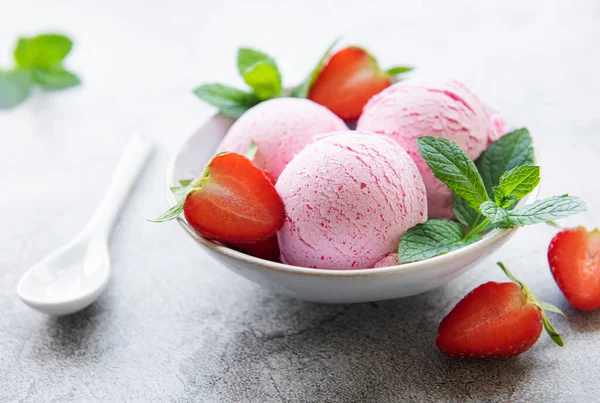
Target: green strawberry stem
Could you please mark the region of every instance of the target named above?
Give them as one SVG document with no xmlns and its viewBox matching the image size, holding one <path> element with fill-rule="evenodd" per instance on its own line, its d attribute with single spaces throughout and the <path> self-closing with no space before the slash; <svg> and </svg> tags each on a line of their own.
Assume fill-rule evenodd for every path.
<svg viewBox="0 0 600 403">
<path fill-rule="evenodd" d="M 564 318 L 565 317 L 564 313 L 557 307 L 549 303 L 538 301 L 525 284 L 519 280 L 506 268 L 502 262 L 497 262 L 497 265 L 500 267 L 510 280 L 520 285 L 528 301 L 537 307 L 540 311 L 542 318 L 543 327 L 554 342 L 558 345 L 562 347 L 564 346 L 564 342 L 561 336 L 555 329 L 549 320 L 546 314 L 545 310 L 561 314 Z"/>
</svg>

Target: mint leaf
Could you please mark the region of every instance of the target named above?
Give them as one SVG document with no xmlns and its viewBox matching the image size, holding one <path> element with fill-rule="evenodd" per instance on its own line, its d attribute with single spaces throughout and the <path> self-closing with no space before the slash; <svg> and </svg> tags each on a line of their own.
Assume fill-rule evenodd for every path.
<svg viewBox="0 0 600 403">
<path fill-rule="evenodd" d="M 475 227 L 478 221 L 481 221 L 481 215 L 476 210 L 469 206 L 465 199 L 457 195 L 454 195 L 453 206 L 453 213 L 462 224 L 469 228 Z"/>
<path fill-rule="evenodd" d="M 8 71 L 0 70 L 0 108 L 12 108 L 18 105 L 27 98 L 33 85 L 32 74 L 30 70 L 24 69 L 17 69 Z"/>
<path fill-rule="evenodd" d="M 450 252 L 475 242 L 481 239 L 480 235 L 474 234 L 465 240 L 465 231 L 463 226 L 451 220 L 437 219 L 433 219 L 417 225 L 409 229 L 400 240 L 398 252 L 398 258 L 400 263 L 405 263 L 427 259 L 432 257 Z"/>
<path fill-rule="evenodd" d="M 470 159 L 464 150 L 454 143 L 444 138 L 426 136 L 417 138 L 417 143 L 422 157 L 431 169 L 436 178 L 440 180 L 450 187 L 456 194 L 463 198 L 473 208 L 477 210 L 482 203 L 488 200 L 488 195 L 484 186 L 483 180 L 479 174 L 475 165 Z"/>
<path fill-rule="evenodd" d="M 491 223 L 494 228 L 512 228 L 517 225 L 511 220 L 509 216 L 509 212 L 505 209 L 496 205 L 493 201 L 487 201 L 481 204 L 480 208 L 482 215 L 486 217 Z"/>
<path fill-rule="evenodd" d="M 255 94 L 262 100 L 266 100 L 272 98 L 281 94 L 282 86 L 282 82 L 280 73 L 274 61 L 272 60 L 264 60 L 256 63 L 246 69 L 242 74 L 244 81 L 253 89 Z"/>
<path fill-rule="evenodd" d="M 403 66 L 398 66 L 387 69 L 386 71 L 385 71 L 387 75 L 393 76 L 408 72 L 413 70 L 413 67 Z"/>
<path fill-rule="evenodd" d="M 539 200 L 516 209 L 509 212 L 509 216 L 512 222 L 516 225 L 522 226 L 545 222 L 582 212 L 586 210 L 585 203 L 580 199 L 576 197 L 565 195 L 560 196 L 555 196 Z"/>
<path fill-rule="evenodd" d="M 269 99 L 281 94 L 282 84 L 281 76 L 274 59 L 262 52 L 248 48 L 239 48 L 237 56 L 237 65 L 239 73 L 247 84 L 252 88 L 257 96 L 262 100 Z"/>
<path fill-rule="evenodd" d="M 264 53 L 253 49 L 247 48 L 239 48 L 237 55 L 237 65 L 239 74 L 243 75 L 244 71 L 253 65 L 259 62 L 270 60 L 272 60 L 271 57 Z"/>
<path fill-rule="evenodd" d="M 540 183 L 540 168 L 537 166 L 528 165 L 526 166 L 518 166 L 503 174 L 499 181 L 499 185 L 493 188 L 494 196 L 497 205 L 501 206 L 506 208 L 527 195 Z M 513 196 L 511 199 L 509 196 Z"/>
<path fill-rule="evenodd" d="M 490 197 L 493 195 L 493 187 L 498 186 L 501 175 L 517 166 L 533 164 L 533 146 L 531 137 L 527 128 L 521 128 L 514 131 L 503 136 L 489 146 L 475 162 L 483 180 L 487 192 Z"/>
<path fill-rule="evenodd" d="M 14 52 L 14 57 L 18 66 L 27 68 L 36 67 L 49 67 L 62 61 L 72 49 L 73 43 L 70 39 L 65 36 L 57 34 L 45 34 L 30 38 L 23 37 L 19 39 Z"/>
<path fill-rule="evenodd" d="M 337 38 L 327 49 L 320 59 L 317 64 L 303 82 L 294 89 L 290 95 L 293 97 L 302 98 L 307 98 L 310 89 L 323 69 L 327 62 L 332 51 L 337 44 L 341 38 Z"/>
<path fill-rule="evenodd" d="M 45 89 L 50 90 L 57 90 L 79 85 L 80 81 L 76 75 L 60 67 L 40 68 L 33 68 L 33 78 L 35 82 Z"/>
<path fill-rule="evenodd" d="M 254 94 L 216 83 L 212 83 L 203 85 L 195 89 L 194 93 L 197 97 L 210 104 L 218 108 L 222 114 L 236 119 L 260 101 Z"/>
</svg>

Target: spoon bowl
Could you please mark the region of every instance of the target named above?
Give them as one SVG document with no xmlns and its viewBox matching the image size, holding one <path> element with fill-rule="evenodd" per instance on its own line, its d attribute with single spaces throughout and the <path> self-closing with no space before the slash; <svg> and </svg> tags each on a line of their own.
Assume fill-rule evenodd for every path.
<svg viewBox="0 0 600 403">
<path fill-rule="evenodd" d="M 95 301 L 106 288 L 111 273 L 108 246 L 104 239 L 94 238 L 83 232 L 70 242 L 49 255 L 33 266 L 21 279 L 17 287 L 18 296 L 29 306 L 52 315 L 67 315 L 83 309 Z"/>
</svg>

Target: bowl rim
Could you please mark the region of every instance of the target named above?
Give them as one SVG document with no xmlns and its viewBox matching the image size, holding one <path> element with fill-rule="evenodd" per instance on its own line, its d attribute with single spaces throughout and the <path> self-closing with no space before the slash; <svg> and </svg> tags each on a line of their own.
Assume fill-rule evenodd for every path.
<svg viewBox="0 0 600 403">
<path fill-rule="evenodd" d="M 249 264 L 282 273 L 319 277 L 349 278 L 353 279 L 381 277 L 396 274 L 407 274 L 417 271 L 423 273 L 434 270 L 456 259 L 462 258 L 480 251 L 483 252 L 502 239 L 509 236 L 516 231 L 519 227 L 507 229 L 493 229 L 482 237 L 482 239 L 459 249 L 423 260 L 386 267 L 358 269 L 329 269 L 311 268 L 270 261 L 252 256 L 217 243 L 205 238 L 196 232 L 189 224 L 183 215 L 177 218 L 178 222 L 189 235 L 204 246 L 221 255 Z M 170 158 L 166 171 L 166 198 L 169 207 L 178 202 L 170 189 L 173 184 L 176 163 L 190 141 L 206 123 L 222 115 L 217 113 L 212 115 L 192 133 L 186 137 Z M 536 200 L 540 189 L 540 183 L 531 193 L 518 202 L 522 205 L 528 204 Z M 534 163 L 540 162 L 534 147 Z"/>
</svg>

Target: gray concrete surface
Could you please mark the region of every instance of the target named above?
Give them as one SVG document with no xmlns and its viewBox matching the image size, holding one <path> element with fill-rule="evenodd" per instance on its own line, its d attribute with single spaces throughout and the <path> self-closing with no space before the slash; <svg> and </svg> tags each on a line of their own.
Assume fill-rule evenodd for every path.
<svg viewBox="0 0 600 403">
<path fill-rule="evenodd" d="M 277 402 L 510 401 L 592 402 L 600 400 L 600 312 L 583 313 L 570 308 L 553 282 L 544 254 L 555 229 L 544 226 L 523 229 L 504 247 L 468 274 L 440 289 L 408 299 L 344 306 L 317 305 L 275 295 L 238 277 L 210 259 L 176 224 L 153 225 L 143 220 L 164 209 L 163 171 L 171 151 L 213 111 L 190 96 L 190 88 L 209 79 L 239 84 L 234 66 L 235 47 L 246 43 L 276 54 L 288 83 L 299 81 L 331 39 L 342 33 L 348 41 L 368 45 L 384 65 L 403 63 L 418 65 L 419 73 L 458 77 L 514 121 L 531 128 L 543 166 L 543 195 L 570 192 L 588 200 L 590 212 L 565 221 L 564 225 L 600 226 L 598 172 L 600 152 L 600 5 L 597 1 L 377 2 L 344 1 L 262 2 L 160 2 L 107 0 L 99 3 L 59 0 L 51 2 L 27 1 L 4 3 L 0 17 L 0 66 L 9 63 L 11 44 L 19 34 L 58 28 L 69 33 L 78 41 L 69 65 L 83 76 L 84 86 L 58 94 L 38 94 L 15 111 L 0 111 L 0 351 L 0 401 L 44 402 L 131 401 Z M 161 144 L 123 213 L 112 240 L 113 279 L 106 293 L 89 309 L 66 318 L 48 318 L 24 306 L 15 295 L 15 286 L 22 273 L 38 259 L 73 236 L 90 215 L 103 192 L 128 136 L 136 129 L 144 130 Z M 529 353 L 512 360 L 484 362 L 458 361 L 444 357 L 433 346 L 438 323 L 456 302 L 478 283 L 503 277 L 493 263 L 501 259 L 542 298 L 564 309 L 569 319 L 553 318 L 567 344 L 561 350 L 544 335 Z"/>
</svg>

